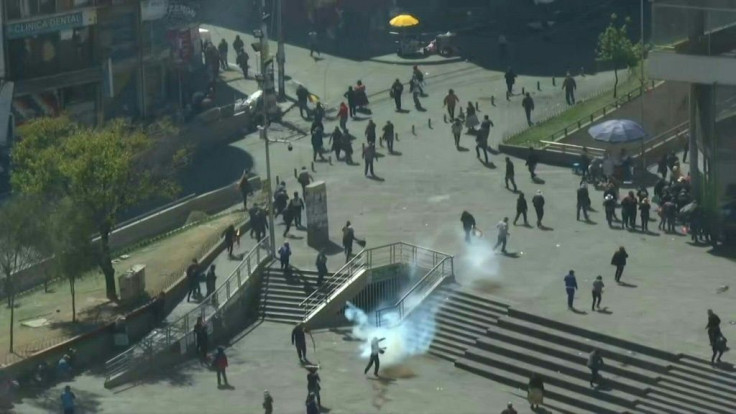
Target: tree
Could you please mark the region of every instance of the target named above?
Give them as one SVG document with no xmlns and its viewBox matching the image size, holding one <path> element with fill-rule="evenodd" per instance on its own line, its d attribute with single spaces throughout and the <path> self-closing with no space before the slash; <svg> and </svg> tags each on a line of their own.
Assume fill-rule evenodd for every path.
<svg viewBox="0 0 736 414">
<path fill-rule="evenodd" d="M 76 298 L 75 285 L 78 275 L 94 266 L 94 254 L 90 236 L 94 231 L 94 225 L 82 211 L 76 208 L 70 199 L 64 199 L 54 207 L 54 211 L 50 212 L 46 227 L 49 252 L 53 255 L 55 267 L 58 273 L 68 279 L 72 303 L 72 322 L 76 322 Z"/>
<path fill-rule="evenodd" d="M 636 65 L 640 55 L 632 42 L 628 37 L 627 26 L 630 22 L 630 18 L 626 18 L 623 24 L 617 27 L 617 16 L 613 13 L 609 25 L 599 36 L 596 51 L 597 60 L 600 62 L 610 62 L 613 66 L 615 79 L 614 88 L 614 98 L 617 97 L 618 75 L 618 68 L 622 66 L 629 67 Z"/>
<path fill-rule="evenodd" d="M 113 267 L 109 241 L 109 237 L 121 212 L 146 200 L 156 197 L 167 197 L 175 193 L 175 186 L 171 178 L 175 168 L 169 168 L 174 157 L 155 152 L 154 139 L 164 138 L 171 130 L 164 124 L 155 124 L 146 128 L 137 127 L 120 120 L 115 120 L 100 128 L 92 128 L 79 125 L 64 117 L 54 118 L 44 118 L 30 122 L 19 129 L 20 140 L 15 146 L 13 154 L 14 171 L 11 180 L 13 187 L 23 193 L 48 195 L 57 200 L 66 199 L 82 212 L 99 234 L 100 240 L 96 247 L 96 261 L 105 277 L 107 298 L 116 301 L 115 272 Z"/>
<path fill-rule="evenodd" d="M 7 298 L 7 304 L 10 309 L 9 352 L 13 352 L 14 336 L 14 320 L 15 300 L 17 292 L 16 280 L 17 272 L 34 263 L 42 257 L 36 247 L 36 242 L 43 237 L 37 214 L 40 203 L 35 199 L 27 197 L 17 197 L 4 204 L 0 209 L 0 270 L 4 278 L 4 285 Z"/>
</svg>

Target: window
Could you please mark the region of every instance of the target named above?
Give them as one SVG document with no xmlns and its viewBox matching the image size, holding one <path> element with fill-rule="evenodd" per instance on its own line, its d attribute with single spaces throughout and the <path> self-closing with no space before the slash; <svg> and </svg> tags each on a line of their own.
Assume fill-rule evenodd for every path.
<svg viewBox="0 0 736 414">
<path fill-rule="evenodd" d="M 7 9 L 8 19 L 18 19 L 30 17 L 38 15 L 55 13 L 56 9 L 55 4 L 56 0 L 7 0 Z"/>
</svg>

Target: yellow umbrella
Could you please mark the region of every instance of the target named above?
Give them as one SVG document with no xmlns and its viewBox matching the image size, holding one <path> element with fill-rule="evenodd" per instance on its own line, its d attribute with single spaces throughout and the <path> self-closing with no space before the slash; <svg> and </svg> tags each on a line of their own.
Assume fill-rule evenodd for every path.
<svg viewBox="0 0 736 414">
<path fill-rule="evenodd" d="M 390 20 L 389 24 L 393 27 L 410 27 L 415 26 L 419 24 L 419 20 L 413 16 L 408 14 L 403 14 L 395 17 Z"/>
</svg>

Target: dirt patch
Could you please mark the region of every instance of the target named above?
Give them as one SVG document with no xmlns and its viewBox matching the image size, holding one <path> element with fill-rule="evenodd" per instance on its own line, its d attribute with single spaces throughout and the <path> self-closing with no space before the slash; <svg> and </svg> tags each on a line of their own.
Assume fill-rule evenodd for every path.
<svg viewBox="0 0 736 414">
<path fill-rule="evenodd" d="M 100 271 L 96 269 L 78 278 L 76 285 L 77 323 L 72 323 L 72 307 L 68 280 L 57 280 L 49 285 L 49 291 L 38 290 L 16 298 L 14 354 L 9 354 L 9 309 L 4 306 L 0 308 L 0 364 L 11 363 L 36 352 L 62 342 L 67 339 L 108 323 L 127 310 L 106 299 L 104 279 Z M 119 258 L 114 265 L 117 275 L 121 274 L 135 264 L 146 264 L 146 292 L 152 297 L 173 283 L 181 276 L 192 258 L 201 256 L 218 242 L 224 229 L 230 224 L 241 222 L 245 217 L 244 211 L 237 211 L 200 224 L 129 253 L 125 259 Z M 21 326 L 22 322 L 41 318 L 46 319 L 48 323 L 36 328 Z"/>
</svg>

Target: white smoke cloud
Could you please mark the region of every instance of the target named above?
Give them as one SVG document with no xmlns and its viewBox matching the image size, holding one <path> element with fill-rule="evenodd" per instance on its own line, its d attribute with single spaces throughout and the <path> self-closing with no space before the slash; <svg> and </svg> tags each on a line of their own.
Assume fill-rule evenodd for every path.
<svg viewBox="0 0 736 414">
<path fill-rule="evenodd" d="M 434 338 L 435 330 L 434 314 L 436 310 L 422 307 L 417 309 L 406 319 L 401 322 L 398 313 L 391 313 L 382 316 L 381 327 L 377 327 L 370 321 L 375 320 L 375 315 L 371 318 L 361 309 L 348 302 L 345 311 L 345 317 L 353 323 L 352 335 L 361 341 L 359 349 L 361 358 L 369 359 L 371 351 L 371 341 L 374 337 L 386 339 L 381 342 L 381 346 L 387 348 L 380 358 L 382 367 L 388 367 L 398 365 L 411 356 L 423 354 L 427 352 Z"/>
<path fill-rule="evenodd" d="M 482 237 L 471 237 L 471 242 L 467 243 L 463 242 L 463 249 L 455 257 L 456 274 L 461 275 L 463 280 L 478 281 L 478 280 L 489 281 L 501 281 L 501 276 L 499 270 L 499 262 L 493 249 L 497 235 L 495 229 L 483 234 Z M 457 236 L 464 239 L 464 232 L 459 232 Z"/>
</svg>

